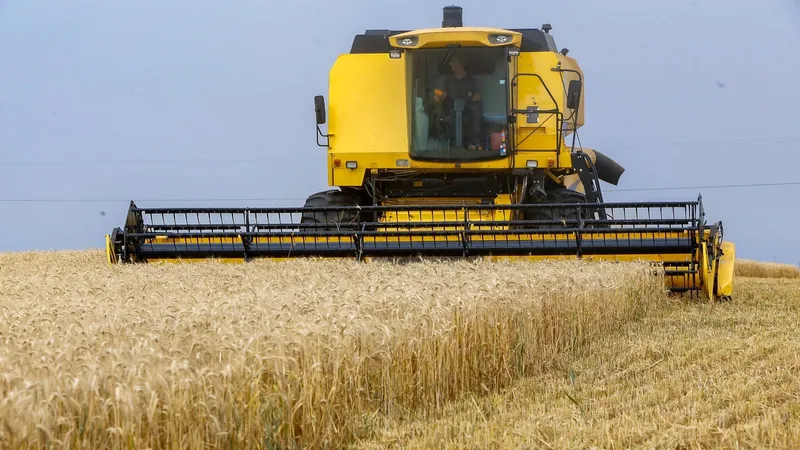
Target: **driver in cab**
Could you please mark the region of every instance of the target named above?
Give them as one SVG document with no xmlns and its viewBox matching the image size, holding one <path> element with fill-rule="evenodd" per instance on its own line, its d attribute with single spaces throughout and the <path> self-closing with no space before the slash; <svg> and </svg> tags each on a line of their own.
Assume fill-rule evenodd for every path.
<svg viewBox="0 0 800 450">
<path fill-rule="evenodd" d="M 465 69 L 465 61 L 462 56 L 454 55 L 449 59 L 449 65 L 452 70 L 452 75 L 439 77 L 434 87 L 434 100 L 443 106 L 447 104 L 446 109 L 452 112 L 452 102 L 447 101 L 454 99 L 465 99 L 466 103 L 463 119 L 464 140 L 469 143 L 469 150 L 481 149 L 478 141 L 480 130 L 480 109 L 479 104 L 481 97 L 474 79 Z"/>
</svg>

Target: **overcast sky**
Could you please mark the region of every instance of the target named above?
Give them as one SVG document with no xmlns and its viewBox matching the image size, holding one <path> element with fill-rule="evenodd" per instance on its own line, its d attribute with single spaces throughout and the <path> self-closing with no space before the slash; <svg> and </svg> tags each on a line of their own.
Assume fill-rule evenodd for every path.
<svg viewBox="0 0 800 450">
<path fill-rule="evenodd" d="M 288 1 L 138 0 L 134 2 L 9 0 L 0 1 L 0 250 L 99 248 L 113 227 L 122 225 L 130 199 L 142 206 L 244 206 L 243 202 L 192 203 L 182 199 L 289 198 L 285 200 L 247 202 L 250 206 L 301 205 L 307 195 L 326 188 L 325 151 L 314 144 L 313 95 L 327 93 L 327 72 L 339 53 L 348 53 L 353 35 L 369 28 L 411 29 L 441 25 L 441 3 L 419 0 Z M 474 0 L 455 2 L 464 8 L 464 24 L 516 28 L 552 23 L 557 44 L 579 60 L 586 77 L 586 125 L 580 135 L 582 143 L 614 157 L 627 168 L 619 187 L 606 186 L 606 200 L 693 200 L 702 192 L 710 220 L 723 220 L 727 239 L 736 242 L 738 257 L 800 263 L 800 186 L 619 192 L 612 190 L 800 181 L 800 130 L 797 106 L 800 102 L 800 5 L 792 0 L 553 1 L 507 0 L 500 3 Z"/>
</svg>

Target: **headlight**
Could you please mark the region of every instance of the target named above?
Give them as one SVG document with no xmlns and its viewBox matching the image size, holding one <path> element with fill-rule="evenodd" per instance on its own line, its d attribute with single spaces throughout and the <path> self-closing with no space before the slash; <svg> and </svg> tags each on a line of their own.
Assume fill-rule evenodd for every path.
<svg viewBox="0 0 800 450">
<path fill-rule="evenodd" d="M 354 169 L 357 168 L 357 161 L 347 161 L 346 164 L 346 168 L 350 169 Z"/>
<path fill-rule="evenodd" d="M 494 44 L 508 44 L 512 42 L 512 36 L 508 35 L 498 34 L 493 34 L 488 36 L 490 42 Z"/>
<path fill-rule="evenodd" d="M 418 37 L 414 36 L 410 36 L 412 37 L 407 37 L 401 38 L 396 40 L 398 46 L 406 47 L 410 47 L 416 45 L 418 41 Z"/>
</svg>

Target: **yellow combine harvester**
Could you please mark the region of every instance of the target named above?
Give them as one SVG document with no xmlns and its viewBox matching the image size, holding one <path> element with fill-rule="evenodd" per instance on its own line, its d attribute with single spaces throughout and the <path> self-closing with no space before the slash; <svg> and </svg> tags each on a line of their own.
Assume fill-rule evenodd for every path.
<svg viewBox="0 0 800 450">
<path fill-rule="evenodd" d="M 583 72 L 565 48 L 559 52 L 547 23 L 539 29 L 511 29 L 463 27 L 460 7 L 445 7 L 441 28 L 408 31 L 370 30 L 355 36 L 350 53 L 339 56 L 330 73 L 328 134 L 319 129 L 327 121 L 324 96 L 315 97 L 317 144 L 327 148 L 329 185 L 337 188 L 309 196 L 304 207 L 260 208 L 138 208 L 132 201 L 124 227 L 107 236 L 108 259 L 113 263 L 176 260 L 279 258 L 310 256 L 350 257 L 364 260 L 373 257 L 438 256 L 539 259 L 568 257 L 619 260 L 649 260 L 663 265 L 670 288 L 675 291 L 701 291 L 714 300 L 732 295 L 734 244 L 723 241 L 722 224 L 707 225 L 701 201 L 644 203 L 604 203 L 600 180 L 616 185 L 624 169 L 603 153 L 575 146 L 577 131 L 584 123 Z"/>
</svg>

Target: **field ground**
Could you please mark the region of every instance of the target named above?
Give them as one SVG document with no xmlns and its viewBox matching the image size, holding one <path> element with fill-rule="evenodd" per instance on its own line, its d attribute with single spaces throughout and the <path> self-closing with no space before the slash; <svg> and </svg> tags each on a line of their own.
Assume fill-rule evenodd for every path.
<svg viewBox="0 0 800 450">
<path fill-rule="evenodd" d="M 800 290 L 796 268 L 747 262 L 739 267 L 734 302 L 717 304 L 665 296 L 659 279 L 637 264 L 509 264 L 433 263 L 404 265 L 293 261 L 286 263 L 167 265 L 108 267 L 100 252 L 0 254 L 0 448 L 189 448 L 289 448 L 293 447 L 443 448 L 800 448 L 800 338 L 796 337 Z"/>
</svg>

